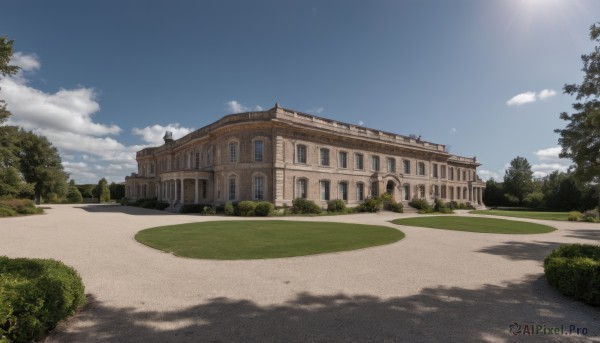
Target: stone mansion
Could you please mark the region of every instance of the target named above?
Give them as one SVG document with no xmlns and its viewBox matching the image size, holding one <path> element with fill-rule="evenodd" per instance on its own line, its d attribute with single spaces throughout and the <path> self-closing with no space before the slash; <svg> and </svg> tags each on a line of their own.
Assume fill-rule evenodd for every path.
<svg viewBox="0 0 600 343">
<path fill-rule="evenodd" d="M 476 175 L 477 159 L 448 154 L 445 146 L 424 141 L 419 138 L 408 137 L 324 118 L 276 106 L 269 110 L 228 115 L 177 140 L 172 140 L 170 132 L 165 133 L 165 145 L 140 150 L 136 155 L 138 171 L 126 177 L 126 197 L 132 199 L 156 197 L 177 207 L 183 204 L 222 204 L 229 201 L 258 200 L 273 202 L 276 206 L 291 205 L 294 198 L 307 198 L 324 207 L 330 199 L 342 199 L 351 207 L 368 197 L 373 197 L 385 192 L 391 193 L 396 201 L 407 202 L 414 198 L 424 198 L 431 202 L 435 197 L 448 201 L 468 202 L 481 207 L 485 183 Z"/>
</svg>

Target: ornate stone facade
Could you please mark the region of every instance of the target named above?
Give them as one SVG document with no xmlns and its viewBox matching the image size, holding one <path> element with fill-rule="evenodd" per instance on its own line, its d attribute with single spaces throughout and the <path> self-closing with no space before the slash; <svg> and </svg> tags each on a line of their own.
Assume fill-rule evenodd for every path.
<svg viewBox="0 0 600 343">
<path fill-rule="evenodd" d="M 447 201 L 469 202 L 476 206 L 482 205 L 482 196 L 485 185 L 476 175 L 477 162 L 475 158 L 462 157 L 449 154 L 443 145 L 323 118 L 282 108 L 277 105 L 270 110 L 229 115 L 182 138 L 174 141 L 166 133 L 164 146 L 142 149 L 137 154 L 138 172 L 126 177 L 126 196 L 131 199 L 156 197 L 175 206 L 197 203 L 214 205 L 245 200 L 262 200 L 272 202 L 278 206 L 291 203 L 296 197 L 304 197 L 324 206 L 329 199 L 342 199 L 352 206 L 358 204 L 362 199 L 388 192 L 398 201 L 408 202 L 412 198 L 424 198 L 430 201 L 437 197 Z"/>
</svg>

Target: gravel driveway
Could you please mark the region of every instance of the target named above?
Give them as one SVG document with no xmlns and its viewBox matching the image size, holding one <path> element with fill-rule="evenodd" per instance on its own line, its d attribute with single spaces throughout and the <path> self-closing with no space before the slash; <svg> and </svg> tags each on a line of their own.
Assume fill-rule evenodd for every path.
<svg viewBox="0 0 600 343">
<path fill-rule="evenodd" d="M 84 280 L 90 303 L 79 314 L 62 324 L 48 337 L 47 342 L 399 342 L 472 342 L 600 341 L 600 309 L 564 297 L 547 285 L 542 268 L 543 258 L 560 243 L 600 243 L 600 224 L 529 220 L 557 227 L 557 231 L 545 234 L 527 235 L 485 234 L 398 226 L 388 222 L 405 215 L 388 212 L 312 218 L 301 217 L 290 220 L 343 222 L 377 224 L 400 228 L 407 238 L 393 244 L 353 251 L 301 257 L 264 260 L 218 261 L 181 258 L 138 244 L 133 237 L 141 229 L 161 225 L 225 219 L 221 217 L 167 214 L 157 211 L 111 205 L 51 205 L 46 215 L 0 219 L 0 255 L 58 259 L 76 268 Z M 564 333 L 580 328 L 580 335 L 548 335 L 548 329 L 562 326 Z M 514 323 L 513 332 L 520 326 L 521 333 L 511 334 L 508 327 Z M 530 331 L 532 325 L 540 330 L 539 334 Z"/>
</svg>

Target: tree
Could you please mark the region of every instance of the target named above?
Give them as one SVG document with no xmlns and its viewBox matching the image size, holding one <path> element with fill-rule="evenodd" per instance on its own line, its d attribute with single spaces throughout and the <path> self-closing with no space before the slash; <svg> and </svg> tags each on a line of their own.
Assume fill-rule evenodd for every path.
<svg viewBox="0 0 600 343">
<path fill-rule="evenodd" d="M 16 74 L 20 67 L 14 66 L 9 64 L 11 58 L 13 54 L 13 42 L 15 41 L 10 40 L 6 37 L 2 36 L 0 39 L 0 73 L 3 77 L 8 75 L 12 75 Z M 10 112 L 6 109 L 6 105 L 4 101 L 0 98 L 0 124 L 6 121 L 10 114 Z"/>
<path fill-rule="evenodd" d="M 486 183 L 486 187 L 483 193 L 482 199 L 486 206 L 491 207 L 495 207 L 504 205 L 504 196 L 503 185 L 497 182 L 491 177 Z"/>
<path fill-rule="evenodd" d="M 82 195 L 78 189 L 76 185 L 74 180 L 71 180 L 69 183 L 67 197 L 67 201 L 70 203 L 82 203 L 83 199 Z"/>
<path fill-rule="evenodd" d="M 532 177 L 534 176 L 530 165 L 526 158 L 518 156 L 511 161 L 510 166 L 505 172 L 504 181 L 504 187 L 507 193 L 517 198 L 520 206 L 522 205 L 524 197 L 534 189 Z"/>
<path fill-rule="evenodd" d="M 112 182 L 109 187 L 110 191 L 110 198 L 116 200 L 121 200 L 124 196 L 125 198 L 125 185 L 123 184 L 118 184 L 114 182 Z"/>
<path fill-rule="evenodd" d="M 103 178 L 99 181 L 98 186 L 98 194 L 99 202 L 110 202 L 110 190 L 108 186 L 107 179 Z"/>
<path fill-rule="evenodd" d="M 27 182 L 34 184 L 35 200 L 39 204 L 42 197 L 50 199 L 54 196 L 58 197 L 66 194 L 67 190 L 66 183 L 68 179 L 68 174 L 64 172 L 61 160 L 57 149 L 48 141 L 46 137 L 37 135 L 32 132 L 20 130 L 18 139 L 20 167 L 21 172 Z"/>
<path fill-rule="evenodd" d="M 560 118 L 568 122 L 566 128 L 554 130 L 560 134 L 559 143 L 563 147 L 559 156 L 563 158 L 570 158 L 573 162 L 574 177 L 582 183 L 591 182 L 595 184 L 600 192 L 600 22 L 590 26 L 590 39 L 599 43 L 590 54 L 582 55 L 584 77 L 581 84 L 565 84 L 563 92 L 572 96 L 575 95 L 577 101 L 572 105 L 574 113 L 569 115 L 565 112 L 561 113 Z"/>
</svg>

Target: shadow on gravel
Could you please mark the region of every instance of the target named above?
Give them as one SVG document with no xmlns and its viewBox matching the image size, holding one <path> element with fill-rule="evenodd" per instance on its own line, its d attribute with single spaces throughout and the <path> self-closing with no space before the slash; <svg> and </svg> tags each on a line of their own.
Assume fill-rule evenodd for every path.
<svg viewBox="0 0 600 343">
<path fill-rule="evenodd" d="M 596 241 L 596 244 L 600 244 L 600 225 L 595 229 L 582 229 L 572 230 L 568 230 L 566 231 L 570 233 L 565 237 L 570 237 L 575 238 L 591 240 Z"/>
<path fill-rule="evenodd" d="M 522 337 L 528 341 L 558 341 L 583 342 L 600 335 L 600 311 L 590 306 L 567 299 L 548 286 L 544 278 L 531 275 L 522 282 L 510 283 L 504 286 L 486 285 L 479 289 L 449 288 L 444 287 L 428 288 L 413 296 L 384 299 L 368 295 L 319 295 L 300 293 L 285 303 L 271 306 L 261 306 L 251 301 L 216 297 L 205 304 L 192 306 L 180 311 L 155 312 L 105 306 L 102 302 L 93 302 L 67 324 L 51 335 L 46 342 L 279 342 L 433 342 L 510 341 L 521 338 L 513 336 L 508 329 L 515 322 L 523 328 L 527 325 L 539 325 L 553 328 L 562 326 L 568 331 L 570 324 L 587 330 L 587 336 L 557 336 L 543 335 Z"/>
<path fill-rule="evenodd" d="M 75 208 L 83 209 L 88 212 L 97 213 L 122 213 L 132 215 L 145 215 L 143 216 L 152 215 L 172 215 L 173 213 L 169 212 L 142 208 L 133 206 L 111 205 L 87 205 L 85 206 L 80 206 Z"/>
<path fill-rule="evenodd" d="M 550 254 L 552 250 L 559 246 L 561 243 L 553 242 L 527 242 L 511 241 L 498 245 L 492 246 L 482 249 L 477 252 L 503 256 L 511 260 L 533 260 L 542 262 L 546 256 Z"/>
</svg>

